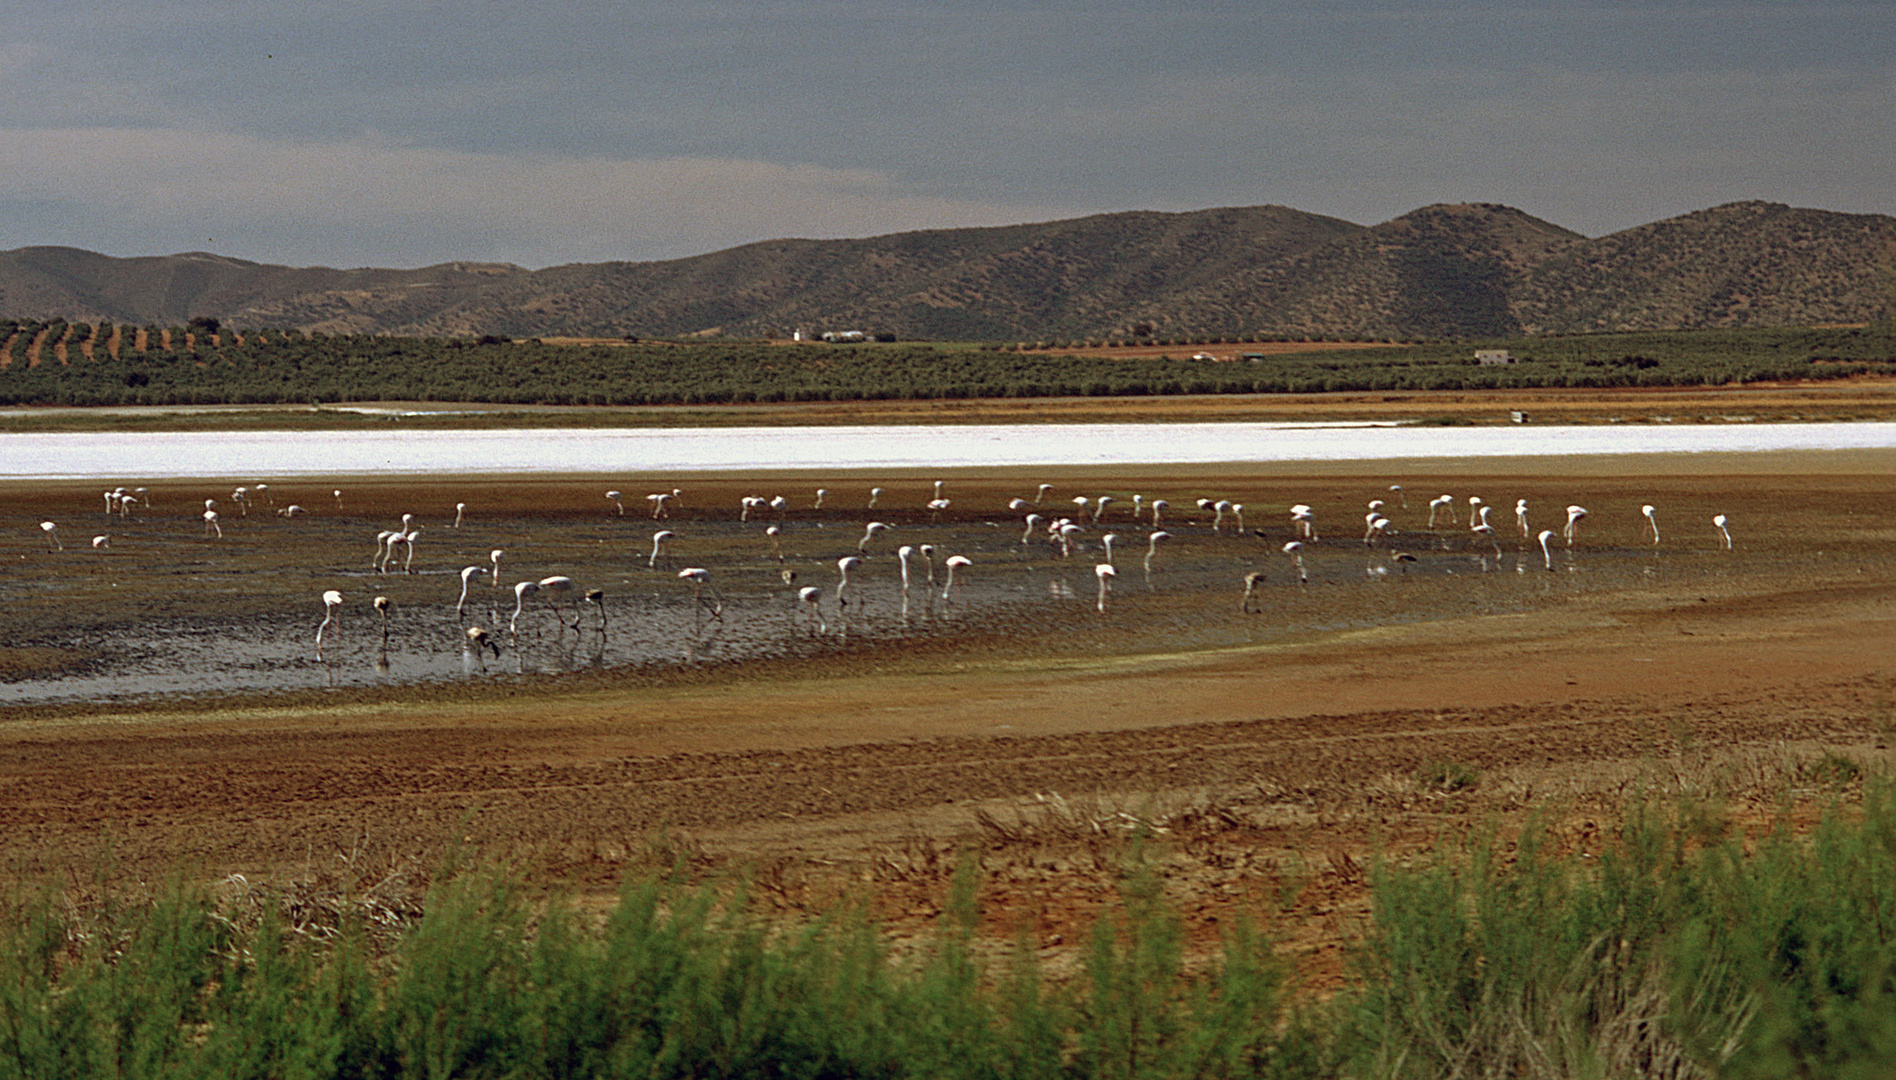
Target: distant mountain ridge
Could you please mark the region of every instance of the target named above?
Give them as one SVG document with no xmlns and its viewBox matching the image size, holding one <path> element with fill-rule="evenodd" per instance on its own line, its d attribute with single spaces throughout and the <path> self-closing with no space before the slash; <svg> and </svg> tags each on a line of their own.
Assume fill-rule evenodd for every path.
<svg viewBox="0 0 1896 1080">
<path fill-rule="evenodd" d="M 795 330 L 861 329 L 910 339 L 1037 340 L 1135 336 L 1275 335 L 1420 338 L 1876 321 L 1896 313 L 1896 217 L 1832 212 L 1757 201 L 1727 204 L 1591 239 L 1503 205 L 1435 204 L 1372 227 L 1274 205 L 1179 213 L 1128 212 L 1017 226 L 916 231 L 852 240 L 772 240 L 678 260 L 564 265 L 535 271 L 502 264 L 455 262 L 413 270 L 290 268 L 201 253 L 123 259 L 61 246 L 0 251 L 0 316 L 168 326 L 207 316 L 233 326 L 429 336 L 595 337 L 784 336 Z"/>
</svg>

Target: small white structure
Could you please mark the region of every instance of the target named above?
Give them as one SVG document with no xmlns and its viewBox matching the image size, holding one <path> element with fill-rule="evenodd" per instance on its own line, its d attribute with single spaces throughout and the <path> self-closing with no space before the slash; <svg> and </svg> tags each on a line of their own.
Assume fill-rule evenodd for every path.
<svg viewBox="0 0 1896 1080">
<path fill-rule="evenodd" d="M 866 341 L 868 336 L 865 331 L 855 330 L 848 331 L 828 331 L 822 334 L 822 338 L 825 342 L 838 343 L 859 342 Z"/>
<path fill-rule="evenodd" d="M 1516 361 L 1507 350 L 1476 350 L 1474 356 L 1477 364 L 1482 366 L 1514 364 Z"/>
</svg>

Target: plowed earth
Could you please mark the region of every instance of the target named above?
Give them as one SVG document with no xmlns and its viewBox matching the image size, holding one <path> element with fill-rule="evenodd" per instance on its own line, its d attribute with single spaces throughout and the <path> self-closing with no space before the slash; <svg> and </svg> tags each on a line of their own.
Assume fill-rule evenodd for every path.
<svg viewBox="0 0 1896 1080">
<path fill-rule="evenodd" d="M 1515 490 L 1550 508 L 1558 491 L 1585 495 L 1594 544 L 1638 554 L 1643 500 L 1668 508 L 1666 554 L 1689 547 L 1693 562 L 1500 611 L 1304 627 L 1291 637 L 1183 644 L 1092 611 L 1028 643 L 991 624 L 918 648 L 895 640 L 829 656 L 700 670 L 203 702 L 20 708 L 0 712 L 0 855 L 12 873 L 88 887 L 156 881 L 171 872 L 264 883 L 422 881 L 452 848 L 487 855 L 601 898 L 627 873 L 681 862 L 696 873 L 742 872 L 789 914 L 861 898 L 900 936 L 930 924 L 960 859 L 979 863 L 984 922 L 1002 942 L 1026 933 L 1057 972 L 1115 893 L 1129 859 L 1148 860 L 1202 943 L 1241 917 L 1280 933 L 1319 986 L 1342 978 L 1340 949 L 1367 916 L 1366 871 L 1376 858 L 1418 859 L 1487 826 L 1507 831 L 1538 812 L 1572 850 L 1596 851 L 1636 792 L 1722 798 L 1744 821 L 1801 820 L 1831 797 L 1813 763 L 1827 754 L 1867 763 L 1882 758 L 1896 684 L 1896 491 L 1890 454 L 1734 459 L 1534 461 L 1475 475 L 1396 473 L 1412 491 L 1483 491 L 1510 512 Z M 1329 543 L 1355 567 L 1361 547 L 1343 510 L 1384 493 L 1393 465 L 1374 463 L 1264 479 L 1205 470 L 1124 476 L 1149 491 L 1227 489 L 1260 508 L 1319 491 L 1343 536 Z M 73 487 L 0 492 L 13 564 L 35 565 L 33 522 L 88 496 Z M 598 481 L 489 485 L 482 502 L 495 513 L 572 502 L 596 514 Z M 405 505 L 452 504 L 453 485 L 433 480 L 352 487 L 366 521 Z M 6 634 L 16 643 L 71 615 L 25 598 L 22 570 L 10 572 Z M 707 516 L 780 479 L 696 477 L 685 500 Z M 954 478 L 957 505 L 999 506 L 1024 487 L 1019 476 Z M 1341 575 L 1294 586 L 1274 554 L 1276 598 L 1351 596 Z M 1204 599 L 1206 621 L 1264 627 L 1278 614 L 1239 615 L 1234 590 Z M 1502 572 L 1525 585 L 1548 579 L 1537 548 Z M 1737 547 L 1724 553 L 1708 523 L 1710 507 L 1730 508 Z M 0 651 L 14 673 L 52 663 L 25 647 Z M 182 487 L 160 493 L 172 507 L 189 505 Z M 1066 491 L 1099 481 L 1054 475 Z"/>
</svg>

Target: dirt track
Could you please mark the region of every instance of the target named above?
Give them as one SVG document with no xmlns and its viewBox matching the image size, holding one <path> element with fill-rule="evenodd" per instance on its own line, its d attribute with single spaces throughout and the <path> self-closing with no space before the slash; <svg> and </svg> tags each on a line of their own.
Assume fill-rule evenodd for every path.
<svg viewBox="0 0 1896 1080">
<path fill-rule="evenodd" d="M 987 915 L 998 931 L 1030 921 L 1052 958 L 1071 955 L 1078 921 L 1110 899 L 1135 825 L 1156 831 L 1168 887 L 1196 930 L 1209 936 L 1237 914 L 1278 918 L 1320 976 L 1334 977 L 1336 944 L 1363 910 L 1364 865 L 1379 851 L 1405 857 L 1486 816 L 1551 810 L 1576 847 L 1595 846 L 1632 789 L 1734 793 L 1764 814 L 1787 795 L 1819 796 L 1801 762 L 1826 751 L 1880 759 L 1896 690 L 1896 566 L 1878 558 L 1893 497 L 1882 457 L 1752 465 L 1760 475 L 1679 480 L 1750 492 L 1754 518 L 1792 512 L 1815 492 L 1841 492 L 1817 536 L 1779 525 L 1786 551 L 1832 548 L 1850 558 L 1761 574 L 1704 597 L 1682 589 L 1622 590 L 1583 597 L 1550 616 L 1495 615 L 1341 631 L 1312 640 L 1172 655 L 1016 657 L 992 640 L 863 672 L 447 702 L 234 709 L 217 712 L 13 712 L 0 736 L 0 854 L 17 875 L 148 882 L 180 867 L 200 877 L 375 879 L 396 869 L 433 867 L 457 843 L 588 889 L 608 889 L 629 870 L 683 859 L 700 870 L 750 866 L 767 894 L 792 910 L 868 894 L 897 927 L 933 917 L 959 852 L 979 853 Z"/>
</svg>

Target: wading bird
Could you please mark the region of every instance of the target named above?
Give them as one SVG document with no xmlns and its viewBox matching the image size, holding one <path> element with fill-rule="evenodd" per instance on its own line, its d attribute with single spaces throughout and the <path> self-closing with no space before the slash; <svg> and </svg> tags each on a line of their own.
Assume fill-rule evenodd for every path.
<svg viewBox="0 0 1896 1080">
<path fill-rule="evenodd" d="M 922 544 L 916 549 L 924 558 L 927 569 L 927 582 L 931 588 L 936 584 L 935 561 L 936 548 L 930 544 Z"/>
<path fill-rule="evenodd" d="M 681 496 L 681 490 L 675 488 L 669 492 L 650 493 L 646 497 L 652 506 L 652 519 L 669 518 L 668 502 Z"/>
<path fill-rule="evenodd" d="M 955 555 L 947 558 L 944 564 L 947 569 L 946 581 L 942 596 L 944 602 L 950 601 L 955 591 L 956 585 L 956 570 L 972 565 L 972 560 L 965 556 Z"/>
<path fill-rule="evenodd" d="M 605 634 L 607 627 L 607 620 L 604 602 L 604 591 L 600 588 L 594 588 L 586 591 L 584 595 L 584 600 L 595 608 L 599 619 L 599 630 L 601 634 Z"/>
<path fill-rule="evenodd" d="M 773 555 L 780 564 L 785 560 L 780 541 L 781 529 L 778 525 L 771 525 L 765 529 L 765 534 L 770 543 Z"/>
<path fill-rule="evenodd" d="M 1023 546 L 1029 543 L 1036 530 L 1044 521 L 1041 515 L 1034 513 L 1028 513 L 1024 519 L 1025 528 L 1020 541 Z"/>
<path fill-rule="evenodd" d="M 1714 516 L 1712 521 L 1723 540 L 1723 544 L 1726 549 L 1731 549 L 1733 545 L 1731 537 L 1727 527 L 1728 519 L 1726 515 L 1721 513 Z"/>
<path fill-rule="evenodd" d="M 1660 543 L 1658 526 L 1656 520 L 1656 511 L 1654 506 L 1650 504 L 1641 505 L 1641 512 L 1647 522 L 1642 531 L 1643 537 L 1645 529 L 1649 528 L 1652 539 L 1652 543 L 1656 546 Z"/>
<path fill-rule="evenodd" d="M 622 500 L 622 493 L 617 490 L 608 490 L 605 494 L 605 498 L 615 504 L 617 512 L 617 516 L 624 516 L 624 510 Z"/>
<path fill-rule="evenodd" d="M 1103 535 L 1101 540 L 1106 564 L 1114 564 L 1113 547 L 1120 537 L 1114 533 L 1108 533 Z"/>
<path fill-rule="evenodd" d="M 707 569 L 695 567 L 686 567 L 677 573 L 678 578 L 692 582 L 695 602 L 698 606 L 710 611 L 713 617 L 721 620 L 722 599 L 720 594 L 716 603 L 706 600 L 703 594 L 706 588 L 710 588 L 714 595 L 718 595 L 715 586 L 711 586 L 711 575 Z"/>
<path fill-rule="evenodd" d="M 455 508 L 454 528 L 460 528 L 463 522 L 466 508 L 466 502 L 457 502 Z"/>
<path fill-rule="evenodd" d="M 382 642 L 385 648 L 389 637 L 388 621 L 391 604 L 388 596 L 376 596 L 371 603 L 380 616 Z"/>
<path fill-rule="evenodd" d="M 1096 565 L 1095 572 L 1098 582 L 1098 590 L 1096 608 L 1100 613 L 1104 613 L 1106 609 L 1106 601 L 1110 591 L 1110 582 L 1116 575 L 1116 569 L 1109 563 L 1101 563 Z"/>
<path fill-rule="evenodd" d="M 1053 485 L 1049 483 L 1038 484 L 1036 497 L 1034 501 L 1036 505 L 1041 504 L 1047 494 L 1053 489 Z"/>
<path fill-rule="evenodd" d="M 1573 545 L 1577 529 L 1578 522 L 1586 516 L 1588 512 L 1585 508 L 1577 505 L 1569 505 L 1567 509 L 1567 522 L 1564 536 L 1566 544 L 1570 549 Z"/>
<path fill-rule="evenodd" d="M 478 565 L 471 565 L 463 568 L 460 573 L 461 583 L 460 595 L 457 601 L 457 619 L 463 617 L 472 579 L 478 576 L 484 572 L 484 568 Z"/>
<path fill-rule="evenodd" d="M 820 510 L 828 493 L 826 489 L 822 488 L 817 488 L 814 495 L 813 509 Z"/>
<path fill-rule="evenodd" d="M 1545 568 L 1549 571 L 1554 570 L 1551 545 L 1553 534 L 1552 530 L 1541 530 L 1538 535 L 1538 541 L 1543 552 Z"/>
<path fill-rule="evenodd" d="M 836 588 L 836 599 L 839 608 L 846 608 L 848 604 L 847 593 L 850 571 L 861 566 L 862 560 L 856 556 L 841 557 L 837 562 L 839 574 L 839 581 Z"/>
<path fill-rule="evenodd" d="M 575 583 L 572 578 L 562 575 L 554 575 L 543 578 L 538 582 L 539 590 L 547 595 L 547 601 L 555 616 L 564 625 L 569 626 L 577 632 L 579 628 L 579 613 L 576 604 L 573 609 L 573 619 L 568 624 L 561 613 L 558 597 L 570 596 L 575 590 Z"/>
<path fill-rule="evenodd" d="M 1227 514 L 1231 511 L 1232 505 L 1231 501 L 1220 499 L 1213 504 L 1214 518 L 1212 527 L 1215 532 L 1221 532 L 1223 522 Z"/>
<path fill-rule="evenodd" d="M 1389 486 L 1388 490 L 1398 495 L 1400 507 L 1406 510 L 1407 506 L 1406 501 L 1406 493 L 1402 485 L 1398 484 L 1393 484 Z"/>
<path fill-rule="evenodd" d="M 338 613 L 343 603 L 342 594 L 336 590 L 328 590 L 321 595 L 325 608 L 325 616 L 317 631 L 315 642 L 316 657 L 319 661 L 323 659 L 323 649 L 326 631 L 334 623 L 339 623 Z"/>
<path fill-rule="evenodd" d="M 1297 504 L 1290 508 L 1291 517 L 1301 536 L 1304 540 L 1313 542 L 1318 539 L 1314 530 L 1314 510 L 1306 504 Z"/>
<path fill-rule="evenodd" d="M 872 521 L 867 523 L 863 537 L 858 541 L 858 553 L 867 556 L 866 546 L 876 535 L 887 530 L 889 526 L 881 521 Z"/>
<path fill-rule="evenodd" d="M 1449 495 L 1443 495 L 1429 501 L 1430 514 L 1427 527 L 1432 529 L 1436 527 L 1439 513 L 1445 508 L 1450 515 L 1451 523 L 1455 523 L 1454 510 L 1454 498 Z"/>
<path fill-rule="evenodd" d="M 1097 497 L 1096 506 L 1092 516 L 1093 521 L 1096 525 L 1100 523 L 1106 510 L 1115 500 L 1108 494 Z"/>
<path fill-rule="evenodd" d="M 1260 570 L 1245 574 L 1243 579 L 1244 587 L 1241 599 L 1240 610 L 1244 615 L 1253 613 L 1252 604 L 1260 587 L 1266 580 L 1266 574 Z M 1263 606 L 1259 603 L 1256 613 L 1261 613 Z"/>
<path fill-rule="evenodd" d="M 867 509 L 876 509 L 880 498 L 884 490 L 880 487 L 871 487 L 867 504 Z"/>
<path fill-rule="evenodd" d="M 930 522 L 938 522 L 942 513 L 946 511 L 951 504 L 951 500 L 944 498 L 937 498 L 932 500 L 926 505 L 931 514 Z"/>
<path fill-rule="evenodd" d="M 1283 545 L 1282 550 L 1292 561 L 1298 573 L 1300 584 L 1307 584 L 1307 573 L 1302 559 L 1303 543 L 1293 540 Z"/>
<path fill-rule="evenodd" d="M 486 672 L 483 650 L 490 647 L 496 659 L 500 658 L 500 648 L 497 642 L 493 641 L 488 631 L 480 626 L 472 626 L 465 631 L 465 648 L 479 660 L 482 672 Z"/>
<path fill-rule="evenodd" d="M 106 550 L 110 548 L 110 536 L 106 534 L 96 535 L 91 539 L 91 546 L 96 550 Z"/>
<path fill-rule="evenodd" d="M 675 537 L 675 533 L 670 530 L 660 530 L 655 532 L 652 537 L 653 545 L 651 553 L 648 559 L 648 568 L 656 569 L 656 565 L 662 553 L 663 546 Z"/>
<path fill-rule="evenodd" d="M 1162 516 L 1165 510 L 1169 509 L 1170 505 L 1167 500 L 1157 499 L 1150 504 L 1153 528 L 1158 528 L 1162 523 Z"/>
<path fill-rule="evenodd" d="M 900 574 L 901 591 L 905 601 L 909 595 L 911 584 L 910 560 L 914 552 L 913 546 L 903 544 L 897 551 Z"/>
<path fill-rule="evenodd" d="M 1149 577 L 1152 571 L 1152 567 L 1159 543 L 1172 538 L 1170 533 L 1163 531 L 1154 531 L 1149 534 L 1148 541 L 1148 549 L 1144 558 L 1144 572 Z"/>
<path fill-rule="evenodd" d="M 208 509 L 203 512 L 203 518 L 206 524 L 206 536 L 214 535 L 221 540 L 223 536 L 217 511 Z"/>
<path fill-rule="evenodd" d="M 504 553 L 504 549 L 491 549 L 489 556 L 492 567 L 492 587 L 498 588 L 500 584 L 500 564 Z"/>
<path fill-rule="evenodd" d="M 1517 524 L 1524 541 L 1528 539 L 1531 535 L 1528 517 L 1528 503 L 1526 498 L 1518 499 L 1515 509 Z"/>
<path fill-rule="evenodd" d="M 516 606 L 510 617 L 509 626 L 510 637 L 517 638 L 517 621 L 524 608 L 526 598 L 537 593 L 540 585 L 533 581 L 522 581 L 515 584 Z"/>
<path fill-rule="evenodd" d="M 51 521 L 43 521 L 39 524 L 44 536 L 48 542 L 50 552 L 63 551 L 63 546 L 57 536 L 57 524 Z"/>
<path fill-rule="evenodd" d="M 827 626 L 821 615 L 820 606 L 822 590 L 815 586 L 807 586 L 799 589 L 799 598 L 808 614 L 814 633 L 827 633 Z"/>
</svg>

